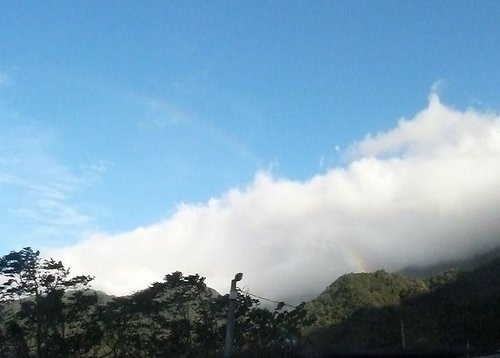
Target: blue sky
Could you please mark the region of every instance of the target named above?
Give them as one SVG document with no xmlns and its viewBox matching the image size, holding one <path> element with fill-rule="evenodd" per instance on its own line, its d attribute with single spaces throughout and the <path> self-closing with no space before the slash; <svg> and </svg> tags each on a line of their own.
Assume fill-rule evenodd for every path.
<svg viewBox="0 0 500 358">
<path fill-rule="evenodd" d="M 95 232 L 116 234 L 156 224 L 173 216 L 181 203 L 202 205 L 234 188 L 246 191 L 259 171 L 269 173 L 275 178 L 303 182 L 329 171 L 350 166 L 344 150 L 369 135 L 393 129 L 401 117 L 410 118 L 428 106 L 428 95 L 436 85 L 442 102 L 461 111 L 471 107 L 486 113 L 499 111 L 500 55 L 500 4 L 495 1 L 184 1 L 88 1 L 82 2 L 42 1 L 1 1 L 0 8 L 0 251 L 5 252 L 27 245 L 35 247 L 62 247 L 74 244 Z"/>
</svg>

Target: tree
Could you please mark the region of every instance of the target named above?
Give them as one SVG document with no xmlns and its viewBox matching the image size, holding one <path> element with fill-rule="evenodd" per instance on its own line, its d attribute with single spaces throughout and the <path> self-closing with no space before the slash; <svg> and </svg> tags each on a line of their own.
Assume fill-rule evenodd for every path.
<svg viewBox="0 0 500 358">
<path fill-rule="evenodd" d="M 150 288 L 148 293 L 142 290 L 142 294 L 153 294 L 153 299 L 162 309 L 153 311 L 152 318 L 164 332 L 165 344 L 161 347 L 168 347 L 167 355 L 192 354 L 203 352 L 215 351 L 222 341 L 221 326 L 221 321 L 224 316 L 224 306 L 217 294 L 206 286 L 204 277 L 200 277 L 198 274 L 185 276 L 178 271 L 166 275 L 163 282 L 153 284 Z"/>
<path fill-rule="evenodd" d="M 21 300 L 20 310 L 16 313 L 16 317 L 19 322 L 15 322 L 20 330 L 16 330 L 23 338 L 31 351 L 32 347 L 28 346 L 34 341 L 34 347 L 37 357 L 52 356 L 68 356 L 68 349 L 66 339 L 66 333 L 67 318 L 65 309 L 67 305 L 63 299 L 65 292 L 86 288 L 93 278 L 89 276 L 78 276 L 70 277 L 70 271 L 64 267 L 61 261 L 56 261 L 52 259 L 42 260 L 39 251 L 33 251 L 29 246 L 19 251 L 13 251 L 0 258 L 0 298 L 4 301 Z"/>
<path fill-rule="evenodd" d="M 102 317 L 104 336 L 104 344 L 108 350 L 107 355 L 117 357 L 131 356 L 138 357 L 191 355 L 196 356 L 210 352 L 215 353 L 221 346 L 223 336 L 221 330 L 226 305 L 218 295 L 208 288 L 204 282 L 204 278 L 197 275 L 185 276 L 179 271 L 166 275 L 162 282 L 155 282 L 146 289 L 127 297 L 118 297 L 104 307 L 104 313 Z"/>
</svg>

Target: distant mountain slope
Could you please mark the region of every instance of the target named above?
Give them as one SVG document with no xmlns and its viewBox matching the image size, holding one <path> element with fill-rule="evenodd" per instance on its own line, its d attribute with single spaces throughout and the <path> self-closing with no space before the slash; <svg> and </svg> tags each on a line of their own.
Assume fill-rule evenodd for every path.
<svg viewBox="0 0 500 358">
<path fill-rule="evenodd" d="M 410 280 L 399 274 L 393 274 L 382 271 L 378 271 L 374 273 L 353 273 L 342 276 L 329 286 L 325 290 L 319 297 L 307 303 L 306 308 L 317 316 L 318 320 L 317 325 L 320 326 L 341 322 L 355 312 L 360 309 L 371 307 L 380 307 L 399 304 L 402 298 L 409 296 L 427 292 L 429 290 L 425 282 L 420 280 Z"/>
<path fill-rule="evenodd" d="M 485 352 L 500 348 L 500 257 L 467 272 L 452 271 L 424 280 L 407 279 L 397 274 L 389 274 L 381 271 L 369 274 L 352 274 L 343 276 L 329 287 L 315 300 L 311 301 L 307 306 L 311 312 L 320 317 L 315 327 L 309 327 L 309 336 L 315 347 L 322 346 L 334 351 L 394 351 L 402 348 L 401 322 L 403 323 L 406 348 L 415 351 L 464 351 L 468 345 L 472 351 Z"/>
<path fill-rule="evenodd" d="M 434 265 L 424 266 L 410 266 L 400 271 L 400 273 L 409 278 L 427 278 L 441 273 L 445 271 L 454 270 L 468 271 L 474 269 L 495 259 L 500 257 L 500 246 L 494 249 L 465 259 L 445 261 Z"/>
<path fill-rule="evenodd" d="M 21 299 L 3 302 L 3 308 L 6 314 L 10 315 L 14 314 L 20 310 L 21 304 L 24 301 L 33 301 L 35 297 L 29 297 Z M 109 295 L 102 291 L 93 289 L 87 289 L 83 291 L 85 295 L 95 295 L 99 304 L 103 305 L 107 304 L 112 301 L 117 297 L 115 296 Z M 64 295 L 65 299 L 71 298 L 76 291 L 67 291 Z"/>
</svg>

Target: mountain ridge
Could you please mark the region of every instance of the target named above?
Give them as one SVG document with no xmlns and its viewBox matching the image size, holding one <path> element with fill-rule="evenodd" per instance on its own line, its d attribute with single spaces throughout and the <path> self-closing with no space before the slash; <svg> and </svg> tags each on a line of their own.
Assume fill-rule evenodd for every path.
<svg viewBox="0 0 500 358">
<path fill-rule="evenodd" d="M 468 271 L 447 271 L 424 280 L 407 278 L 400 274 L 392 274 L 381 271 L 370 273 L 345 275 L 331 285 L 316 299 L 306 304 L 311 313 L 319 316 L 315 326 L 304 329 L 313 345 L 334 351 L 370 351 L 385 350 L 396 351 L 402 349 L 401 326 L 404 325 L 406 349 L 422 351 L 464 350 L 468 348 L 480 352 L 486 352 L 498 349 L 500 345 L 500 324 L 497 319 L 500 315 L 500 258 L 496 257 Z M 346 296 L 352 304 L 347 314 L 341 315 Z M 360 288 L 356 285 L 361 281 L 369 282 Z M 343 297 L 332 300 L 328 297 L 337 297 L 341 292 Z M 384 300 L 379 298 L 380 293 L 384 294 Z M 350 289 L 342 291 L 339 287 Z"/>
</svg>

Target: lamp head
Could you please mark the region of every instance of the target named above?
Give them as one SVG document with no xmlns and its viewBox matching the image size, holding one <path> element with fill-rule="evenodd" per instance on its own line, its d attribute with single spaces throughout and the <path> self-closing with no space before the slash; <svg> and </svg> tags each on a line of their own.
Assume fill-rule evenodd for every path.
<svg viewBox="0 0 500 358">
<path fill-rule="evenodd" d="M 238 282 L 239 280 L 240 282 L 243 276 L 243 273 L 239 272 L 241 273 L 237 273 L 235 276 L 234 281 Z"/>
</svg>

